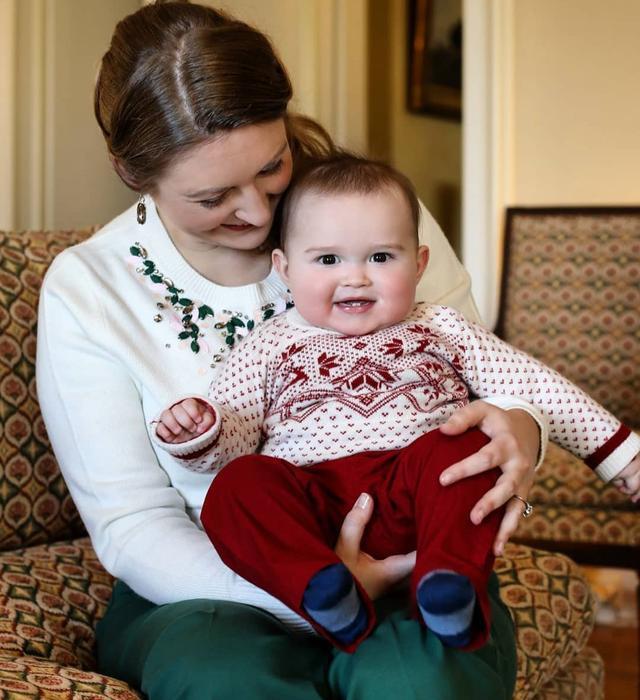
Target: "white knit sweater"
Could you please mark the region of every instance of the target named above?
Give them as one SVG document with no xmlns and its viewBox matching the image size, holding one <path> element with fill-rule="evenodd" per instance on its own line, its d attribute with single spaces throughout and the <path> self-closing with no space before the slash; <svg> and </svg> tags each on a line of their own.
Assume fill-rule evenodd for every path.
<svg viewBox="0 0 640 700">
<path fill-rule="evenodd" d="M 145 226 L 137 225 L 134 205 L 83 244 L 61 252 L 52 265 L 43 284 L 39 313 L 37 366 L 38 394 L 45 422 L 61 469 L 104 567 L 155 604 L 202 597 L 238 601 L 262 607 L 294 626 L 307 626 L 278 601 L 240 578 L 222 563 L 199 525 L 200 507 L 213 476 L 186 471 L 151 443 L 148 422 L 178 393 L 205 394 L 211 378 L 213 358 L 229 347 L 229 337 L 245 335 L 248 324 L 285 308 L 287 295 L 284 283 L 273 272 L 261 283 L 229 288 L 214 284 L 194 271 L 178 253 L 149 200 Z M 422 240 L 431 247 L 431 262 L 418 296 L 457 307 L 473 318 L 477 314 L 469 293 L 469 279 L 432 218 L 423 211 Z"/>
<path fill-rule="evenodd" d="M 217 420 L 206 433 L 180 445 L 157 442 L 193 471 L 214 471 L 251 450 L 303 466 L 364 452 L 402 448 L 446 421 L 455 410 L 468 403 L 470 391 L 481 398 L 500 392 L 534 404 L 548 420 L 550 438 L 587 462 L 604 480 L 611 480 L 640 450 L 640 438 L 568 380 L 450 308 L 419 303 L 404 322 L 365 336 L 346 336 L 310 326 L 294 308 L 261 325 L 232 353 L 212 382 L 208 398 Z"/>
</svg>

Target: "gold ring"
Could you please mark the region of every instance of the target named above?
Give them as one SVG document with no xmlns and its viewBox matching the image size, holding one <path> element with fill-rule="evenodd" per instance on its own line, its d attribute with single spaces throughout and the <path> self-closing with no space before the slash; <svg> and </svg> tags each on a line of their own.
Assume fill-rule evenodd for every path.
<svg viewBox="0 0 640 700">
<path fill-rule="evenodd" d="M 521 517 L 526 518 L 530 517 L 533 511 L 533 506 L 527 500 L 516 494 L 511 497 L 517 499 L 523 503 L 525 507 Z"/>
</svg>

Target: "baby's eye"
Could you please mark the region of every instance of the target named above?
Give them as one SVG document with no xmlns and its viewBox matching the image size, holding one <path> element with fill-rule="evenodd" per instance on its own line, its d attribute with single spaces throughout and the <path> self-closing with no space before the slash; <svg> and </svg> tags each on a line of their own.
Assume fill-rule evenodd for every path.
<svg viewBox="0 0 640 700">
<path fill-rule="evenodd" d="M 326 254 L 319 257 L 319 262 L 323 265 L 333 265 L 337 263 L 338 259 L 336 255 L 332 254 Z"/>
<path fill-rule="evenodd" d="M 370 261 L 376 263 L 383 263 L 388 261 L 392 257 L 387 253 L 381 252 L 377 252 L 370 257 Z"/>
</svg>

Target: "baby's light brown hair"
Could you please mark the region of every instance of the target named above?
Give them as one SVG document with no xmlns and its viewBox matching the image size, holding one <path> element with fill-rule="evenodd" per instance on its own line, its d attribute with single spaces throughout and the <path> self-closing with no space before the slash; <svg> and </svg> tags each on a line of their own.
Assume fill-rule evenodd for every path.
<svg viewBox="0 0 640 700">
<path fill-rule="evenodd" d="M 412 183 L 407 177 L 385 162 L 368 159 L 346 151 L 340 151 L 328 157 L 309 162 L 302 169 L 295 173 L 291 184 L 280 205 L 278 226 L 280 234 L 279 247 L 284 250 L 293 212 L 303 195 L 310 193 L 333 195 L 346 194 L 369 194 L 387 190 L 398 190 L 406 201 L 410 211 L 416 243 L 418 242 L 418 232 L 420 216 L 420 205 Z"/>
</svg>

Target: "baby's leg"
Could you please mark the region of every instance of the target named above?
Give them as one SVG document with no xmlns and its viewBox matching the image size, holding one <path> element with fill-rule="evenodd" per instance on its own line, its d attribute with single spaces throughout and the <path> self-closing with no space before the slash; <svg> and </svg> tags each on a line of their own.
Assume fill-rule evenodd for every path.
<svg viewBox="0 0 640 700">
<path fill-rule="evenodd" d="M 414 474 L 415 519 L 417 543 L 417 559 L 412 581 L 412 587 L 420 614 L 426 625 L 447 645 L 468 649 L 475 649 L 486 641 L 489 629 L 489 605 L 486 589 L 487 580 L 492 570 L 494 559 L 492 547 L 501 520 L 503 509 L 495 511 L 485 518 L 480 525 L 474 525 L 469 518 L 472 507 L 495 483 L 500 473 L 497 468 L 444 487 L 439 484 L 439 476 L 446 467 L 478 451 L 488 440 L 479 430 L 472 430 L 460 436 L 446 436 L 436 430 L 422 437 L 403 450 L 399 459 L 405 468 Z"/>
<path fill-rule="evenodd" d="M 260 455 L 251 455 L 233 461 L 223 469 L 213 482 L 204 503 L 201 518 L 204 528 L 224 562 L 238 574 L 275 596 L 310 622 L 324 636 L 341 649 L 352 651 L 373 626 L 375 618 L 371 601 L 328 543 L 326 529 L 321 526 L 318 512 L 308 497 L 303 484 L 307 477 L 303 470 L 282 460 Z"/>
</svg>

